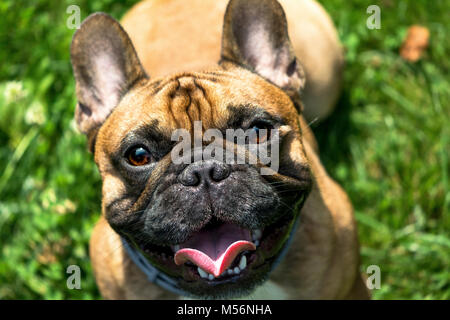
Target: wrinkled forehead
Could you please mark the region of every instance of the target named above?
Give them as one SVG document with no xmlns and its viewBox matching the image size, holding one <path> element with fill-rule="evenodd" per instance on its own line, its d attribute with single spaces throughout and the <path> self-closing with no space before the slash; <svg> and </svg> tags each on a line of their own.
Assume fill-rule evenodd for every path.
<svg viewBox="0 0 450 320">
<path fill-rule="evenodd" d="M 185 73 L 159 80 L 149 81 L 129 92 L 123 99 L 104 124 L 101 133 L 107 135 L 110 142 L 119 141 L 131 131 L 141 127 L 156 126 L 159 132 L 169 136 L 174 130 L 182 128 L 192 132 L 195 121 L 200 121 L 204 130 L 211 128 L 225 129 L 233 123 L 237 123 L 245 118 L 264 116 L 272 116 L 288 123 L 297 115 L 293 104 L 287 95 L 280 89 L 248 71 L 229 72 L 220 70 L 198 73 Z"/>
</svg>

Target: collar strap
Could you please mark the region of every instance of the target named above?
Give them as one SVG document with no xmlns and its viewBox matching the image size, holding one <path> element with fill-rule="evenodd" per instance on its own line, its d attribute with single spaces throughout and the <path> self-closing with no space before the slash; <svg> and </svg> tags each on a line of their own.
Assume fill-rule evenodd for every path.
<svg viewBox="0 0 450 320">
<path fill-rule="evenodd" d="M 133 246 L 129 244 L 125 238 L 121 237 L 122 242 L 125 249 L 130 258 L 146 276 L 149 281 L 175 294 L 185 296 L 192 296 L 192 294 L 180 288 L 177 280 L 161 271 L 151 264 L 147 258 L 145 258 L 141 252 Z M 292 241 L 300 220 L 297 216 L 289 236 L 280 253 L 272 265 L 270 272 L 272 272 L 279 264 L 285 256 Z"/>
<path fill-rule="evenodd" d="M 127 253 L 130 258 L 146 276 L 149 281 L 175 294 L 185 296 L 190 296 L 190 293 L 180 288 L 177 283 L 178 281 L 174 278 L 169 276 L 163 272 L 159 270 L 149 262 L 149 260 L 144 257 L 142 253 L 133 246 L 129 244 L 125 238 L 121 237 L 122 242 L 125 249 Z"/>
</svg>

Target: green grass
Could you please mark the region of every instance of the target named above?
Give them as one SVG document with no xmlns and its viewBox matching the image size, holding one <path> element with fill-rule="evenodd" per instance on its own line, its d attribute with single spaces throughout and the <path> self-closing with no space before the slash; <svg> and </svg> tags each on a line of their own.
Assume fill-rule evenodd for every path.
<svg viewBox="0 0 450 320">
<path fill-rule="evenodd" d="M 376 299 L 450 299 L 450 194 L 449 190 L 450 88 L 448 81 L 450 45 L 447 14 L 450 10 L 449 1 L 361 1 L 337 0 L 324 3 L 336 24 L 346 51 L 346 65 L 343 93 L 335 113 L 328 119 L 314 128 L 320 144 L 321 158 L 328 171 L 347 191 L 353 203 L 359 228 L 363 272 L 370 264 L 381 267 L 381 289 L 372 291 Z M 67 5 L 79 4 L 83 18 L 93 11 L 106 11 L 118 19 L 135 1 L 27 1 L 5 0 L 0 4 L 0 135 L 0 299 L 68 298 L 77 299 L 99 298 L 88 257 L 88 242 L 91 230 L 100 212 L 100 178 L 91 156 L 86 150 L 85 139 L 75 131 L 72 118 L 75 104 L 74 87 L 69 59 L 69 47 L 73 31 L 66 27 Z M 412 24 L 421 24 L 429 28 L 431 34 L 430 47 L 420 62 L 415 64 L 404 62 L 397 53 L 407 29 Z M 66 284 L 66 267 L 72 264 L 80 265 L 82 272 L 82 290 L 68 290 Z M 366 7 L 377 3 L 381 8 L 381 30 L 366 29 Z"/>
</svg>

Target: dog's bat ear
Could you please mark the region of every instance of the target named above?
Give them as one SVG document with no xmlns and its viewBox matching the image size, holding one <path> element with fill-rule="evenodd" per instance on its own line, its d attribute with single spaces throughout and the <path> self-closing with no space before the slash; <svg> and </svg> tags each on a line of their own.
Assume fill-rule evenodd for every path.
<svg viewBox="0 0 450 320">
<path fill-rule="evenodd" d="M 298 92 L 303 88 L 305 81 L 303 68 L 296 59 L 293 48 L 289 39 L 285 14 L 280 4 L 275 0 L 231 0 L 228 5 L 224 19 L 221 57 L 222 61 L 229 61 L 248 68 L 286 91 Z"/>
<path fill-rule="evenodd" d="M 116 20 L 104 13 L 95 13 L 88 17 L 74 35 L 71 46 L 71 59 L 76 85 L 76 91 L 78 102 L 75 113 L 75 117 L 79 130 L 89 136 L 92 131 L 96 131 L 120 101 L 124 94 L 134 86 L 138 81 L 147 77 L 129 37 Z"/>
</svg>

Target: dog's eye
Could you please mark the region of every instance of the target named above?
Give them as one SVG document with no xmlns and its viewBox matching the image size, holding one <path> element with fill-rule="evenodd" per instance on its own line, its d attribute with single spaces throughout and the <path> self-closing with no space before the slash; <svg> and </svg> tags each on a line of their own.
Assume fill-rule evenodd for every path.
<svg viewBox="0 0 450 320">
<path fill-rule="evenodd" d="M 270 138 L 270 134 L 273 127 L 271 124 L 265 122 L 259 121 L 258 122 L 254 122 L 250 127 L 250 128 L 255 134 L 253 135 L 254 139 L 251 139 L 250 143 L 257 144 L 263 143 L 269 139 Z"/>
<path fill-rule="evenodd" d="M 127 159 L 130 164 L 134 166 L 142 166 L 148 164 L 151 160 L 151 155 L 149 151 L 143 147 L 138 146 L 140 147 L 134 147 L 127 151 L 126 156 Z"/>
</svg>

